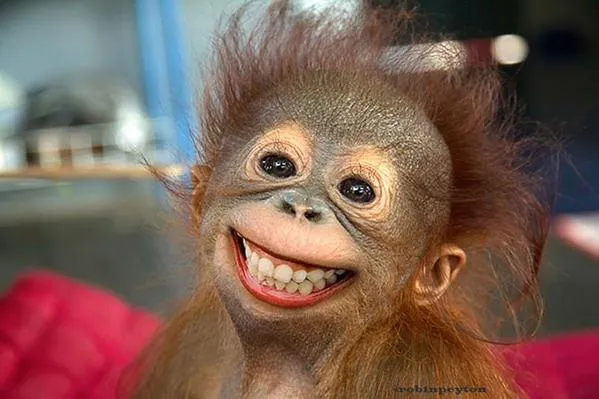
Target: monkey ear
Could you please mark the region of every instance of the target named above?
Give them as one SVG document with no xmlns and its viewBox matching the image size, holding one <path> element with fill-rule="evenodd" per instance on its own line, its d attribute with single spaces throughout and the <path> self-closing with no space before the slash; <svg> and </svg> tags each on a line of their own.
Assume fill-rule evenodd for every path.
<svg viewBox="0 0 599 399">
<path fill-rule="evenodd" d="M 416 296 L 416 304 L 425 306 L 433 303 L 441 297 L 449 287 L 456 277 L 466 262 L 466 253 L 459 247 L 452 244 L 443 244 L 440 249 L 439 254 L 435 262 L 431 265 L 426 265 L 418 277 L 415 282 L 414 288 Z"/>
<path fill-rule="evenodd" d="M 194 222 L 194 225 L 199 225 L 203 202 L 206 188 L 211 177 L 212 169 L 207 165 L 194 165 L 191 170 L 192 194 L 192 201 L 191 205 Z"/>
</svg>

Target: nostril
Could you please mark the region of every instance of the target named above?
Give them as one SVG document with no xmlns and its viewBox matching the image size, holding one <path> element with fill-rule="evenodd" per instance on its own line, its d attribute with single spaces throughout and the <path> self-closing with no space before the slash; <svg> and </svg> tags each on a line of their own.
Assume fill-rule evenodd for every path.
<svg viewBox="0 0 599 399">
<path fill-rule="evenodd" d="M 272 203 L 278 211 L 296 218 L 316 223 L 321 222 L 329 215 L 329 208 L 324 202 L 315 198 L 311 197 L 306 194 L 301 192 L 290 191 L 280 193 L 272 197 Z"/>
<path fill-rule="evenodd" d="M 320 212 L 309 209 L 305 212 L 304 217 L 308 220 L 312 221 L 316 221 L 320 218 L 321 214 Z"/>
<path fill-rule="evenodd" d="M 295 208 L 292 204 L 287 201 L 282 201 L 281 206 L 281 210 L 288 214 L 295 215 Z"/>
</svg>

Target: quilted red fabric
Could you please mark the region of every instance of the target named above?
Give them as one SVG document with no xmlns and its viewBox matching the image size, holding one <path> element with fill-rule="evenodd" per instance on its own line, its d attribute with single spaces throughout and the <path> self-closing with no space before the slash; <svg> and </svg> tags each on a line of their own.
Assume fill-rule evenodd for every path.
<svg viewBox="0 0 599 399">
<path fill-rule="evenodd" d="M 160 323 L 157 318 L 145 312 L 134 309 L 112 295 L 96 288 L 45 272 L 36 272 L 21 277 L 0 301 L 0 399 L 115 399 L 120 376 L 156 331 Z M 516 372 L 517 380 L 532 399 L 599 399 L 599 331 L 582 333 L 528 343 L 508 349 L 507 355 Z"/>
<path fill-rule="evenodd" d="M 527 393 L 530 399 L 599 399 L 599 331 L 585 331 L 526 343 L 517 348 L 510 348 L 509 357 L 517 373 L 517 380 Z"/>
<path fill-rule="evenodd" d="M 47 272 L 35 272 L 20 278 L 0 301 L 0 398 L 7 399 L 112 399 L 116 398 L 117 384 L 123 371 L 137 355 L 159 326 L 159 320 L 148 313 L 134 309 L 112 295 L 95 288 Z"/>
</svg>

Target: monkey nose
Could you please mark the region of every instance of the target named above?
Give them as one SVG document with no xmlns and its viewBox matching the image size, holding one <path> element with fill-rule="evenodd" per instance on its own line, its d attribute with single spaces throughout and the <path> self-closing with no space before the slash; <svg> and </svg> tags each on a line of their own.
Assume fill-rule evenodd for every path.
<svg viewBox="0 0 599 399">
<path fill-rule="evenodd" d="M 321 200 L 311 197 L 307 193 L 294 190 L 286 190 L 288 191 L 281 192 L 272 197 L 271 200 L 276 208 L 282 212 L 294 216 L 298 219 L 304 219 L 313 222 L 318 222 L 322 220 L 325 215 L 329 212 L 328 206 Z"/>
</svg>

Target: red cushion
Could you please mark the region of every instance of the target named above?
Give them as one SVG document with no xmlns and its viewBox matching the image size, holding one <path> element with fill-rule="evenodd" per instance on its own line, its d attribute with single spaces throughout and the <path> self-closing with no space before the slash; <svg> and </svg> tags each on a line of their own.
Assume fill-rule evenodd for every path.
<svg viewBox="0 0 599 399">
<path fill-rule="evenodd" d="M 516 380 L 525 390 L 532 399 L 595 399 L 599 398 L 599 331 L 589 331 L 576 333 L 525 343 L 509 349 L 509 358 L 516 372 Z"/>
<path fill-rule="evenodd" d="M 35 272 L 20 278 L 0 301 L 0 398 L 15 399 L 32 399 L 36 398 L 53 399 L 83 398 L 102 399 L 116 398 L 119 377 L 159 327 L 159 319 L 145 312 L 134 309 L 112 295 L 95 288 L 46 272 Z"/>
</svg>

